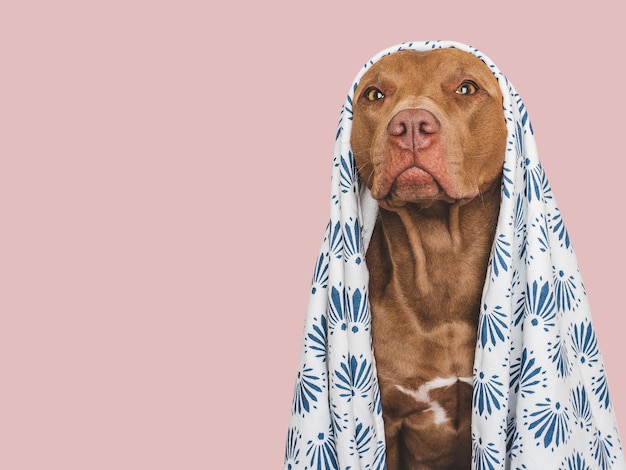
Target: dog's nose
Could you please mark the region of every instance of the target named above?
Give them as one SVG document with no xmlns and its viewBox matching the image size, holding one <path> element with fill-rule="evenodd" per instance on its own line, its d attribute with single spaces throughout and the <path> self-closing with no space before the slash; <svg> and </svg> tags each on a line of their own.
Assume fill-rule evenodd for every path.
<svg viewBox="0 0 626 470">
<path fill-rule="evenodd" d="M 401 147 L 415 151 L 426 148 L 431 144 L 441 127 L 440 123 L 432 113 L 424 109 L 408 109 L 397 112 L 390 121 L 387 127 L 387 133 Z"/>
</svg>

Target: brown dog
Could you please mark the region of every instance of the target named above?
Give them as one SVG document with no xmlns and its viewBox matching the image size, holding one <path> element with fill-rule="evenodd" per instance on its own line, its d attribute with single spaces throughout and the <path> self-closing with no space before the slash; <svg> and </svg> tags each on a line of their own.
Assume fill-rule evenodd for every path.
<svg viewBox="0 0 626 470">
<path fill-rule="evenodd" d="M 372 314 L 372 331 L 386 433 L 388 469 L 469 469 L 471 458 L 471 412 L 473 364 L 481 294 L 500 203 L 500 184 L 507 134 L 502 107 L 502 97 L 497 81 L 485 64 L 470 54 L 453 48 L 426 52 L 401 51 L 382 58 L 363 76 L 355 93 L 351 144 L 361 176 L 381 206 L 366 258 L 370 274 L 370 299 Z"/>
</svg>

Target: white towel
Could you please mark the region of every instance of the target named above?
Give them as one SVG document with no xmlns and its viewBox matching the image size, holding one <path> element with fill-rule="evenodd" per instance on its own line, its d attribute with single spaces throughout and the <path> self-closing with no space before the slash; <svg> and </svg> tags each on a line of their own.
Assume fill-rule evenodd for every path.
<svg viewBox="0 0 626 470">
<path fill-rule="evenodd" d="M 504 99 L 503 107 L 508 129 L 508 141 L 503 170 L 501 209 L 484 286 L 475 358 L 472 427 L 473 469 L 569 470 L 626 469 L 603 363 L 592 324 L 586 295 L 571 243 L 537 154 L 532 128 L 524 104 L 509 81 L 484 54 L 464 44 L 440 41 L 404 43 L 382 51 L 369 61 L 357 76 L 342 109 L 333 158 L 330 220 L 315 267 L 305 325 L 300 367 L 295 388 L 286 447 L 285 469 L 385 469 L 384 426 L 370 331 L 370 314 L 368 300 L 368 272 L 364 258 L 377 215 L 377 204 L 357 175 L 350 146 L 353 94 L 362 75 L 379 58 L 403 49 L 426 50 L 454 47 L 472 54 L 484 61 L 498 79 Z"/>
</svg>

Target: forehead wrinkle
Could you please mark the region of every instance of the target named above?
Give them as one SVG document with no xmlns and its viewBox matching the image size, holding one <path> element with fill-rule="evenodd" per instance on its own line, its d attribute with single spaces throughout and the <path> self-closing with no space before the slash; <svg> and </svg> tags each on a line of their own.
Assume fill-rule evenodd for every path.
<svg viewBox="0 0 626 470">
<path fill-rule="evenodd" d="M 395 80 L 389 76 L 393 76 L 393 73 L 387 69 L 382 69 L 377 71 L 371 76 L 365 78 L 367 79 L 361 82 L 361 86 L 378 85 L 382 87 L 387 87 L 393 84 Z"/>
<path fill-rule="evenodd" d="M 464 55 L 458 55 L 458 60 L 441 60 L 435 53 L 429 57 L 433 72 L 437 71 L 442 78 L 441 82 L 449 85 L 460 84 L 460 82 L 467 79 L 474 81 L 483 88 L 487 88 L 494 92 L 499 92 L 499 88 L 497 80 L 491 71 L 485 63 L 479 59 L 467 53 L 461 53 Z"/>
<path fill-rule="evenodd" d="M 405 87 L 420 88 L 422 80 L 420 72 L 426 69 L 433 76 L 439 76 L 439 84 L 457 85 L 464 79 L 469 79 L 477 82 L 482 87 L 486 87 L 493 92 L 497 92 L 497 81 L 488 67 L 483 61 L 466 52 L 453 49 L 444 49 L 424 52 L 410 51 L 400 51 L 380 59 L 364 76 L 360 82 L 358 89 L 360 94 L 367 87 L 375 85 L 388 90 Z M 401 56 L 409 56 L 408 65 L 405 57 L 401 60 Z"/>
<path fill-rule="evenodd" d="M 403 77 L 403 74 L 398 75 L 396 64 L 393 64 L 392 70 L 386 67 L 379 67 L 375 69 L 371 69 L 361 80 L 357 89 L 358 95 L 371 86 L 375 86 L 381 88 L 381 91 L 387 91 L 391 88 L 397 88 L 397 76 Z"/>
</svg>

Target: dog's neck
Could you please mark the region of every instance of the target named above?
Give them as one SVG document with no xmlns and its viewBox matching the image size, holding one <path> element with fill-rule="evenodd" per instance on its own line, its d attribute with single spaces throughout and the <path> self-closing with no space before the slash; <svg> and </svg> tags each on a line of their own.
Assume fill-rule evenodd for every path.
<svg viewBox="0 0 626 470">
<path fill-rule="evenodd" d="M 410 303 L 432 306 L 433 321 L 459 319 L 455 312 L 447 310 L 446 305 L 457 305 L 478 304 L 480 300 L 473 292 L 481 292 L 497 220 L 500 197 L 498 187 L 475 199 L 450 203 L 435 202 L 426 207 L 409 204 L 396 208 L 380 208 L 378 220 L 366 258 L 369 267 L 384 272 L 374 289 L 393 289 Z M 426 320 L 429 316 L 427 312 L 422 314 Z"/>
</svg>

